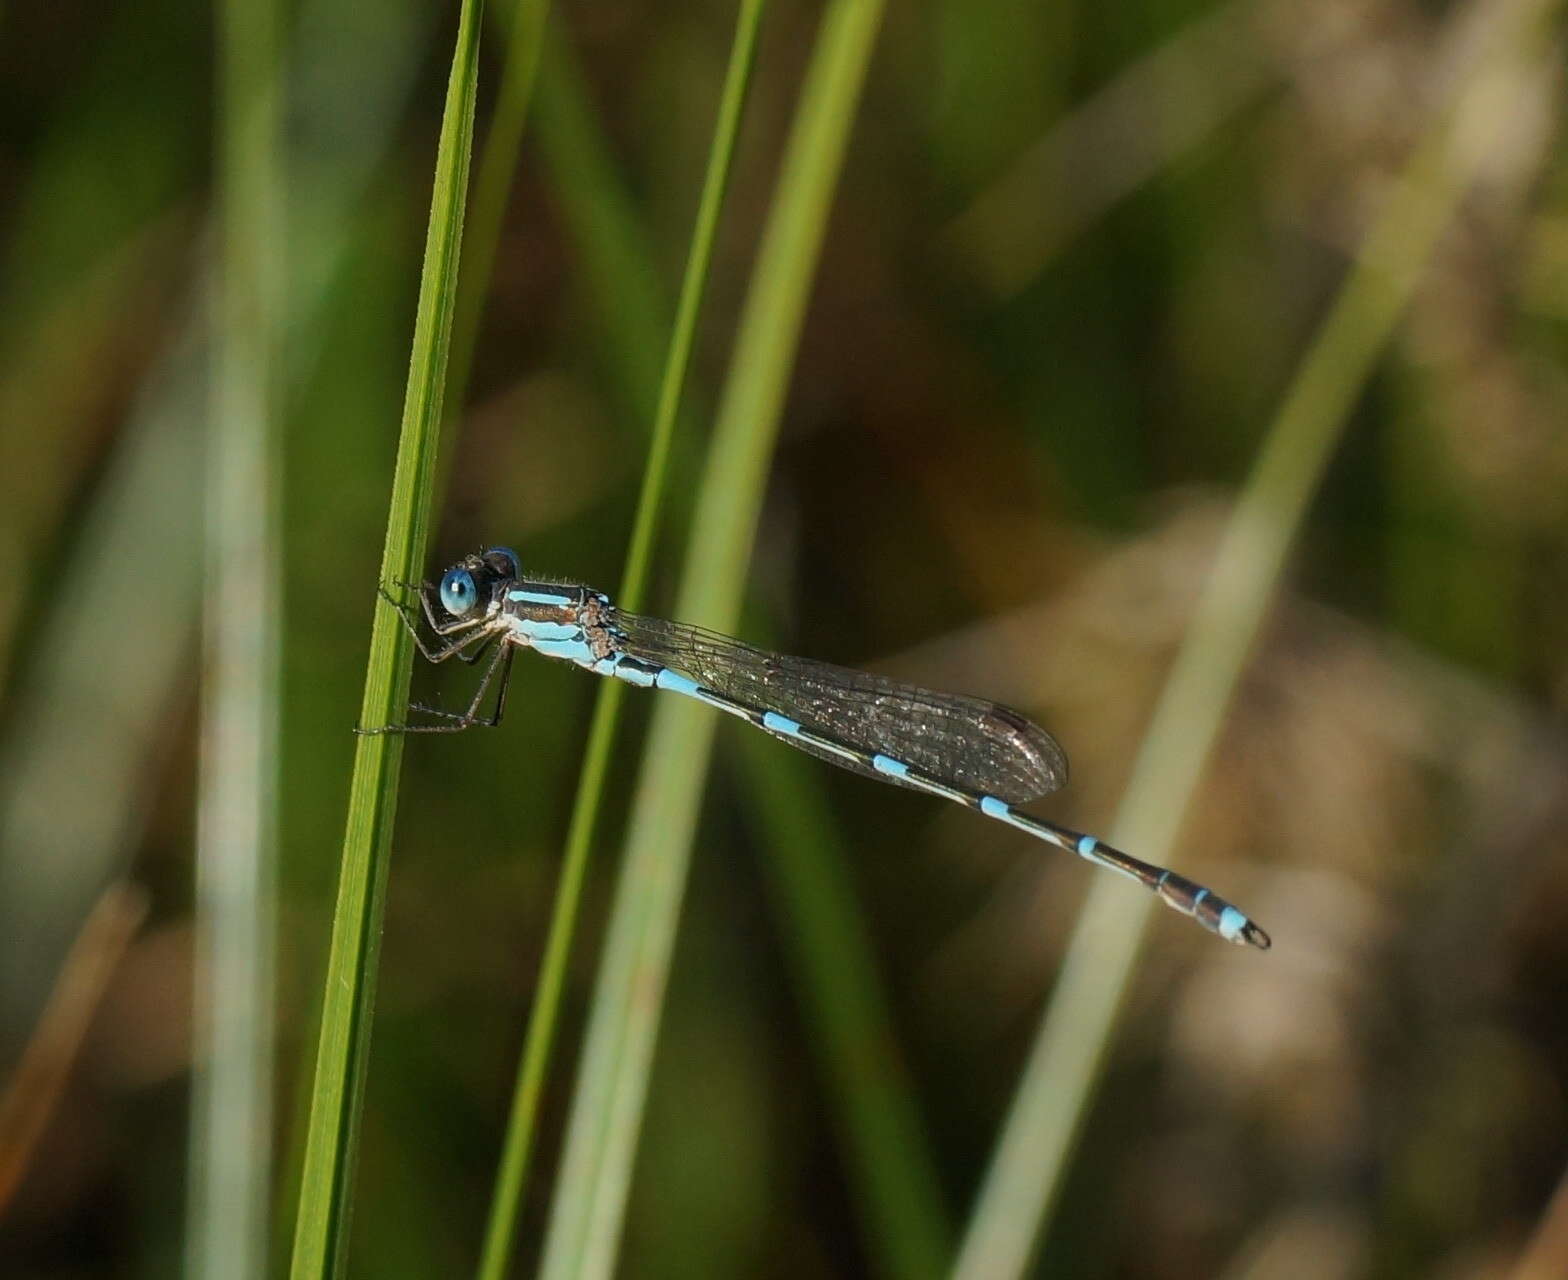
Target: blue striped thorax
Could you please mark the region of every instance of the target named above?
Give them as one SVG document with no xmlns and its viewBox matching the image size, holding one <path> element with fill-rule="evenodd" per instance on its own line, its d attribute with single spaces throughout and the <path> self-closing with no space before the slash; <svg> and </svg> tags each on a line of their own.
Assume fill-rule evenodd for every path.
<svg viewBox="0 0 1568 1280">
<path fill-rule="evenodd" d="M 484 632 L 499 632 L 512 640 L 550 656 L 592 667 L 615 654 L 617 647 L 609 622 L 614 610 L 604 594 L 582 585 L 522 578 L 517 557 L 510 549 L 497 547 L 467 557 L 446 571 L 437 591 L 441 606 L 455 622 L 470 622 Z"/>
<path fill-rule="evenodd" d="M 610 655 L 616 647 L 606 624 L 610 608 L 606 596 L 582 585 L 515 579 L 505 584 L 500 607 L 501 616 L 518 639 L 541 653 L 589 666 Z"/>
</svg>

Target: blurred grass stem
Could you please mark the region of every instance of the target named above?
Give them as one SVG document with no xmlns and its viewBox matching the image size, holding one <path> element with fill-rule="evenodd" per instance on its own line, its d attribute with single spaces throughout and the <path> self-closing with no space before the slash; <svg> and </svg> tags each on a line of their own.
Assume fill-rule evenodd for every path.
<svg viewBox="0 0 1568 1280">
<path fill-rule="evenodd" d="M 479 1271 L 482 1280 L 502 1280 L 512 1250 L 534 1139 L 541 1092 L 553 1046 L 582 891 L 625 688 L 620 681 L 604 681 L 597 696 L 563 860 L 561 876 L 525 1041 Z M 669 458 L 718 226 L 753 65 L 764 0 L 742 1 L 657 407 L 618 604 L 631 611 L 641 607 L 656 538 Z"/>
<path fill-rule="evenodd" d="M 789 790 L 780 804 L 761 794 L 749 750 L 742 775 L 750 812 L 761 814 L 782 931 L 788 940 L 808 1041 L 818 1056 L 869 1256 L 888 1277 L 922 1277 L 942 1270 L 950 1255 L 940 1181 L 898 1046 L 863 912 L 844 867 L 821 771 L 759 741 L 756 748 L 768 755 L 767 781 Z M 540 75 L 540 142 L 552 158 L 552 182 L 570 192 L 561 202 L 571 238 L 585 256 L 583 275 L 589 304 L 617 336 L 602 338 L 605 369 L 626 400 L 641 402 L 643 352 L 666 349 L 670 327 L 658 306 L 649 239 L 587 99 L 580 72 L 573 69 L 569 42 L 556 38 Z M 695 433 L 675 430 L 670 468 L 679 477 L 694 471 Z M 678 421 L 695 411 L 696 387 L 690 389 Z M 628 288 L 642 300 L 626 306 Z M 654 417 L 651 401 L 638 415 Z"/>
<path fill-rule="evenodd" d="M 656 708 L 633 805 L 627 848 L 593 1005 L 546 1242 L 542 1273 L 549 1280 L 610 1275 L 614 1269 L 659 1020 L 714 726 L 711 715 L 665 702 Z M 845 146 L 881 16 L 877 0 L 834 0 L 823 17 L 743 316 L 698 501 L 675 615 L 707 626 L 732 627 L 737 619 L 787 380 Z"/>
<path fill-rule="evenodd" d="M 206 462 L 204 683 L 196 862 L 195 1067 L 188 1188 L 187 1269 L 192 1276 L 260 1277 L 266 1274 L 272 1153 L 276 811 L 278 756 L 280 565 L 275 432 L 282 267 L 278 11 L 268 0 L 228 0 L 221 8 L 218 32 L 221 104 L 218 135 L 219 231 L 211 421 Z"/>
<path fill-rule="evenodd" d="M 505 5 L 491 5 L 492 25 L 505 28 L 506 50 L 495 104 L 479 154 L 465 229 L 466 245 L 454 316 L 447 386 L 448 415 L 454 419 L 462 412 L 472 369 L 473 355 L 518 160 L 551 7 L 548 0 L 517 0 L 506 17 L 499 16 Z"/>
<path fill-rule="evenodd" d="M 1058 123 L 981 192 L 943 232 L 944 245 L 997 298 L 1012 298 L 1025 290 L 1074 237 L 1097 222 L 1120 201 L 1170 167 L 1261 96 L 1280 75 L 1268 58 L 1263 35 L 1270 5 L 1254 0 L 1232 0 L 1191 22 L 1149 54 L 1128 67 Z"/>
<path fill-rule="evenodd" d="M 1537 54 L 1538 23 L 1547 7 L 1538 0 L 1501 0 L 1485 51 L 1476 56 L 1452 103 L 1417 146 L 1367 235 L 1346 282 L 1296 373 L 1218 549 L 1215 564 L 1154 714 L 1109 838 L 1157 863 L 1169 864 L 1171 851 L 1284 566 L 1284 560 L 1354 403 L 1419 281 L 1449 217 L 1486 155 L 1485 141 L 1507 120 L 1509 73 L 1525 50 Z M 1095 880 L 984 1182 L 954 1272 L 962 1280 L 994 1280 L 1026 1274 L 1044 1221 L 1052 1209 L 1130 981 L 1153 899 L 1104 876 Z M 1237 955 L 1234 963 L 1268 963 L 1262 957 Z"/>
<path fill-rule="evenodd" d="M 0 1095 L 0 1220 L 28 1168 L 40 1138 L 48 1128 L 107 986 L 148 911 L 148 895 L 140 887 L 118 880 L 106 888 L 90 912 L 68 954 L 34 1032 Z"/>
</svg>

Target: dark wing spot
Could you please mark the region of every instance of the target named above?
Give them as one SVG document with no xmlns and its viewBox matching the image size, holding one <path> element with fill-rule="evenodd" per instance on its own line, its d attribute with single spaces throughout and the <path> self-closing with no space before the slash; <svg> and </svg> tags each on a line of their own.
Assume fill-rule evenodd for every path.
<svg viewBox="0 0 1568 1280">
<path fill-rule="evenodd" d="M 1005 706 L 996 704 L 992 714 L 998 723 L 999 735 L 1013 744 L 1024 767 L 1024 786 L 1034 792 L 1033 798 L 1061 789 L 1068 782 L 1069 768 L 1066 753 L 1048 732 L 1021 714 Z"/>
</svg>

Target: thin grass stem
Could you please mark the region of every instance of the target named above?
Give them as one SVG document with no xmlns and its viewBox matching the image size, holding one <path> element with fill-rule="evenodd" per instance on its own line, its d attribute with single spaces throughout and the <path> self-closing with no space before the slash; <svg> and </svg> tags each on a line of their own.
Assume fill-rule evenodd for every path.
<svg viewBox="0 0 1568 1280">
<path fill-rule="evenodd" d="M 272 1177 L 274 980 L 281 569 L 276 418 L 282 280 L 279 13 L 272 3 L 231 0 L 222 6 L 218 33 L 221 94 L 218 150 L 220 263 L 216 306 L 213 396 L 207 467 L 204 705 L 196 854 L 196 1062 L 192 1106 L 187 1252 L 189 1274 L 247 1279 L 266 1275 Z"/>
<path fill-rule="evenodd" d="M 1352 270 L 1292 381 L 1217 551 L 1215 564 L 1154 714 L 1109 838 L 1117 844 L 1168 866 L 1170 853 L 1283 570 L 1284 560 L 1352 409 L 1407 304 L 1459 199 L 1477 173 L 1502 88 L 1545 9 L 1540 0 L 1502 0 L 1489 54 L 1476 59 L 1452 109 L 1437 115 L 1366 236 Z M 1153 899 L 1103 877 L 1092 887 L 971 1218 L 954 1273 L 960 1280 L 1001 1280 L 1025 1274 L 1062 1182 L 1068 1159 L 1097 1083 L 1140 948 Z"/>
<path fill-rule="evenodd" d="M 339 1274 L 345 1261 L 364 1078 L 366 1072 L 402 738 L 398 734 L 358 736 L 326 982 L 296 1225 L 292 1269 L 295 1280 Z M 381 572 L 382 581 L 416 580 L 423 562 L 457 279 L 474 115 L 482 0 L 464 0 L 444 108 L 410 366 Z M 394 723 L 406 702 L 412 662 L 412 642 L 393 609 L 378 606 L 374 616 L 361 723 L 369 727 Z"/>
<path fill-rule="evenodd" d="M 560 881 L 521 1060 L 479 1271 L 482 1280 L 502 1280 L 512 1249 L 534 1141 L 540 1098 L 554 1043 L 571 946 L 580 910 L 582 889 L 602 801 L 604 780 L 617 728 L 625 685 L 607 680 L 597 698 L 567 840 Z M 720 217 L 751 74 L 765 0 L 743 0 L 738 20 L 662 383 L 619 599 L 627 610 L 640 608 L 657 533 L 669 458 Z"/>
<path fill-rule="evenodd" d="M 627 850 L 594 1001 L 545 1248 L 542 1272 L 546 1279 L 606 1276 L 613 1270 L 713 729 L 712 717 L 666 703 L 657 707 L 634 801 Z M 883 7 L 875 0 L 836 0 L 824 14 L 746 305 L 699 495 L 677 608 L 678 616 L 708 625 L 731 628 L 737 618 L 786 385 L 839 171 Z"/>
</svg>

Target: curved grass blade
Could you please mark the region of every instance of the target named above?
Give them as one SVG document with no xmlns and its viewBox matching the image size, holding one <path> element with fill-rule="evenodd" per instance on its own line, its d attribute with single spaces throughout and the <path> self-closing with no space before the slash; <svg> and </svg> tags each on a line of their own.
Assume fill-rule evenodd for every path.
<svg viewBox="0 0 1568 1280">
<path fill-rule="evenodd" d="M 339 1273 L 345 1256 L 355 1162 L 401 746 L 398 734 L 358 737 L 328 968 L 295 1234 L 292 1274 L 298 1280 Z M 383 580 L 417 578 L 423 562 L 456 283 L 473 125 L 481 1 L 463 0 L 444 109 L 407 389 L 381 573 Z M 411 642 L 392 610 L 376 608 L 362 712 L 363 724 L 390 724 L 406 698 L 411 668 Z"/>
<path fill-rule="evenodd" d="M 595 118 L 586 76 L 563 33 L 552 26 L 546 29 L 545 50 L 536 85 L 539 148 L 550 177 L 552 195 L 570 229 L 585 293 L 601 302 L 592 311 L 606 370 L 612 377 L 610 389 L 630 420 L 642 423 L 658 400 L 661 361 L 669 325 L 669 301 L 655 259 L 651 238 L 640 216 L 635 198 L 620 179 L 613 150 Z"/>
<path fill-rule="evenodd" d="M 92 1021 L 119 965 L 148 914 L 150 898 L 146 890 L 131 881 L 112 881 L 88 914 L 65 959 L 33 1031 L 0 1092 L 0 1215 L 4 1215 L 32 1164 L 37 1148 L 67 1093 L 68 1081 L 92 1029 Z"/>
<path fill-rule="evenodd" d="M 1483 139 L 1493 134 L 1499 94 L 1545 7 L 1540 0 L 1503 0 L 1490 57 L 1478 59 L 1456 106 L 1438 120 L 1411 157 L 1391 199 L 1371 228 L 1345 284 L 1295 377 L 1223 539 L 1210 577 L 1152 720 L 1109 838 L 1165 864 L 1300 524 L 1357 395 L 1404 310 L 1452 210 L 1485 158 Z M 1058 1193 L 1140 949 L 1150 902 L 1104 880 L 1094 883 L 984 1182 L 953 1274 L 961 1280 L 1002 1280 L 1027 1273 L 1039 1233 Z"/>
<path fill-rule="evenodd" d="M 553 1046 L 570 950 L 625 686 L 607 681 L 599 691 L 579 780 L 556 900 L 529 1022 L 479 1270 L 481 1280 L 502 1280 L 512 1250 L 534 1137 L 540 1097 Z M 656 537 L 665 478 L 718 226 L 753 65 L 764 0 L 742 0 L 665 369 L 619 598 L 630 611 L 640 607 Z"/>
<path fill-rule="evenodd" d="M 711 716 L 665 704 L 656 709 L 635 798 L 626 855 L 601 966 L 541 1271 L 547 1280 L 609 1275 L 613 1269 L 713 729 Z M 740 329 L 700 493 L 675 616 L 720 629 L 736 621 L 788 375 L 839 169 L 882 12 L 880 0 L 835 0 L 824 15 Z"/>
<path fill-rule="evenodd" d="M 921 1138 L 922 1122 L 877 977 L 877 964 L 865 929 L 856 921 L 857 903 L 849 869 L 853 859 L 836 830 L 811 760 L 780 750 L 761 734 L 738 735 L 738 766 L 747 783 L 765 874 L 770 878 L 800 1000 L 813 1033 L 808 1039 L 843 1133 L 843 1156 L 855 1188 L 868 1251 L 877 1260 L 879 1273 L 900 1280 L 943 1275 L 952 1253 L 952 1226 L 932 1159 Z"/>
</svg>

